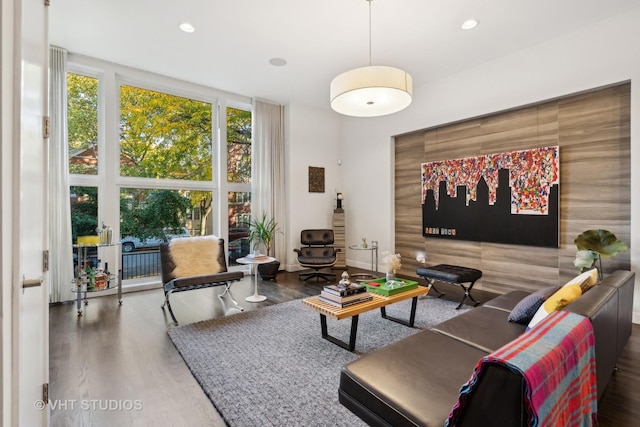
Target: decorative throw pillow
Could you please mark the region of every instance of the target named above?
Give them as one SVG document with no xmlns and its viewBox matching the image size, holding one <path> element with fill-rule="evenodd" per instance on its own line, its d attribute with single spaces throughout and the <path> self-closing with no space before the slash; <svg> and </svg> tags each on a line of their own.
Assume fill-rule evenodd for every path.
<svg viewBox="0 0 640 427">
<path fill-rule="evenodd" d="M 564 286 L 570 285 L 572 284 L 576 284 L 580 285 L 583 294 L 592 287 L 596 285 L 598 281 L 598 269 L 594 268 L 585 272 L 584 272 L 567 282 Z"/>
<path fill-rule="evenodd" d="M 218 261 L 219 247 L 218 238 L 214 236 L 196 236 L 198 237 L 180 238 L 176 238 L 172 239 L 169 245 L 171 257 L 175 265 L 174 269 L 172 273 L 174 277 L 184 277 L 208 275 L 220 272 L 221 267 Z"/>
<path fill-rule="evenodd" d="M 574 283 L 570 283 L 565 285 L 552 295 L 541 305 L 527 326 L 527 330 L 532 328 L 552 312 L 559 310 L 576 300 L 582 295 L 580 284 Z"/>
<path fill-rule="evenodd" d="M 508 321 L 523 324 L 528 324 L 542 304 L 560 288 L 557 286 L 551 286 L 540 290 L 539 290 L 523 298 L 512 310 L 508 317 Z"/>
</svg>

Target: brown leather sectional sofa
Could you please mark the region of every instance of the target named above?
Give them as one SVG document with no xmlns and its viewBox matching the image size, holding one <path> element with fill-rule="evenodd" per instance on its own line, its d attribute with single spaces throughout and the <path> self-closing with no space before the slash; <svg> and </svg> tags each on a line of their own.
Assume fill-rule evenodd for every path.
<svg viewBox="0 0 640 427">
<path fill-rule="evenodd" d="M 527 325 L 508 322 L 507 318 L 513 307 L 529 293 L 521 291 L 513 291 L 496 298 L 468 312 L 440 324 L 431 330 L 425 330 L 368 354 L 344 366 L 340 376 L 339 401 L 371 426 L 443 426 L 453 406 L 457 401 L 459 389 L 469 379 L 477 362 L 484 356 L 496 350 L 524 332 Z M 588 317 L 592 322 L 596 345 L 596 364 L 597 392 L 600 399 L 613 372 L 621 352 L 631 333 L 633 301 L 634 273 L 627 271 L 616 271 L 564 309 Z M 503 368 L 496 366 L 486 371 L 467 404 L 458 426 L 521 426 L 526 418 L 522 408 L 524 387 L 522 378 Z"/>
</svg>

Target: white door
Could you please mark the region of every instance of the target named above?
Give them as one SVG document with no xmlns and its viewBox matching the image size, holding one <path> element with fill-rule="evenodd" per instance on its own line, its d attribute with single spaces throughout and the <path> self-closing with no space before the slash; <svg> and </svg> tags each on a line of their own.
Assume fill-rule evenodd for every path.
<svg viewBox="0 0 640 427">
<path fill-rule="evenodd" d="M 19 18 L 15 21 L 17 32 L 20 86 L 16 96 L 19 102 L 19 127 L 16 172 L 19 191 L 18 213 L 14 218 L 18 224 L 16 261 L 21 283 L 14 299 L 14 321 L 18 331 L 14 350 L 18 392 L 16 426 L 47 426 L 49 419 L 49 406 L 43 401 L 43 385 L 48 382 L 48 312 L 49 290 L 48 276 L 43 261 L 43 254 L 47 249 L 47 219 L 48 139 L 43 137 L 43 117 L 48 115 L 48 62 L 47 10 L 43 0 L 23 0 L 15 2 Z"/>
</svg>

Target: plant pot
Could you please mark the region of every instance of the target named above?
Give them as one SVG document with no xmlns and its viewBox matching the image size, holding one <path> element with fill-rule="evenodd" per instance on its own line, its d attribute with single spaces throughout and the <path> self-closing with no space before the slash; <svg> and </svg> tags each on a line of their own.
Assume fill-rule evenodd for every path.
<svg viewBox="0 0 640 427">
<path fill-rule="evenodd" d="M 276 260 L 271 262 L 258 265 L 258 270 L 260 277 L 264 280 L 275 280 L 280 266 L 280 262 Z"/>
</svg>

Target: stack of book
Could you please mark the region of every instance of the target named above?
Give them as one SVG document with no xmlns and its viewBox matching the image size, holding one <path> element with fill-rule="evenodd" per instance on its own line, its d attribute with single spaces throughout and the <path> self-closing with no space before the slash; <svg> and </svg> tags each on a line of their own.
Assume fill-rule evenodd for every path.
<svg viewBox="0 0 640 427">
<path fill-rule="evenodd" d="M 366 287 L 358 284 L 352 284 L 347 288 L 336 285 L 328 285 L 323 288 L 320 295 L 320 300 L 326 303 L 340 308 L 344 308 L 352 305 L 371 300 L 372 298 L 371 294 L 368 292 Z"/>
</svg>

